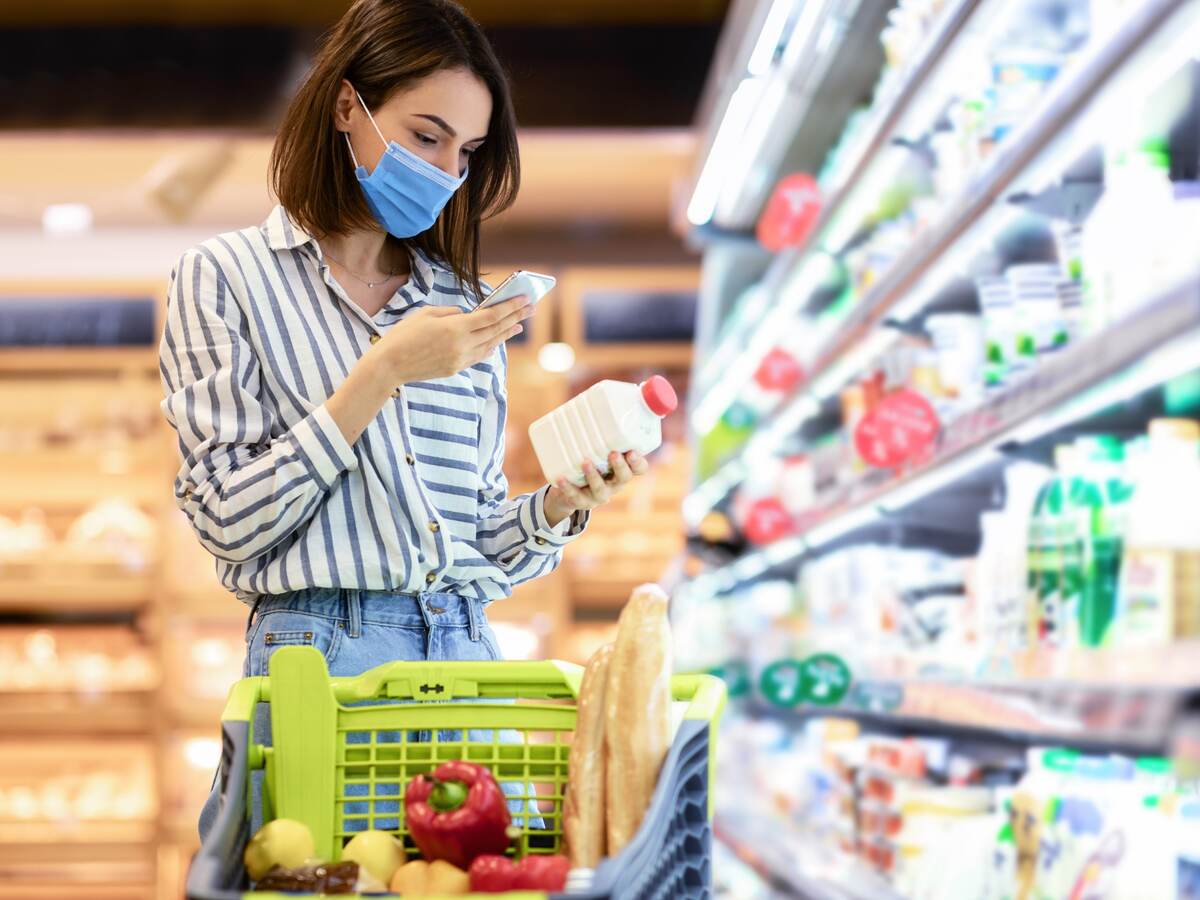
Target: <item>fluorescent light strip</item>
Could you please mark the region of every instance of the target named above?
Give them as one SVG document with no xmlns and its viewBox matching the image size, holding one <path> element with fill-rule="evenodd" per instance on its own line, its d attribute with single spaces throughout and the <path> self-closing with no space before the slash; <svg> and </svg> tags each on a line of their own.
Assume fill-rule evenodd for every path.
<svg viewBox="0 0 1200 900">
<path fill-rule="evenodd" d="M 916 475 L 906 483 L 882 497 L 878 504 L 885 513 L 894 513 L 984 468 L 1000 458 L 991 445 L 976 449 L 946 463 L 933 465 L 928 472 Z"/>
<path fill-rule="evenodd" d="M 799 62 L 807 56 L 805 52 L 825 9 L 827 0 L 804 0 L 799 17 L 789 36 L 783 57 L 783 67 L 790 72 L 794 71 Z"/>
<path fill-rule="evenodd" d="M 731 96 L 716 136 L 710 149 L 687 211 L 688 218 L 693 225 L 700 226 L 709 222 L 713 216 L 730 161 L 738 151 L 751 114 L 762 92 L 765 80 L 761 78 L 747 78 L 742 80 Z"/>
<path fill-rule="evenodd" d="M 814 292 L 824 276 L 823 269 L 814 262 L 819 257 L 807 256 L 798 264 L 803 267 L 794 287 L 768 313 L 756 328 L 747 347 L 731 366 L 725 375 L 702 399 L 691 416 L 692 429 L 699 435 L 707 434 L 733 402 L 741 389 L 748 382 L 767 353 L 777 342 L 787 320 L 795 315 L 796 311 Z"/>
<path fill-rule="evenodd" d="M 1050 434 L 1064 427 L 1096 414 L 1107 408 L 1197 369 L 1200 365 L 1200 334 L 1193 332 L 1151 352 L 1150 356 L 1131 369 L 1104 382 L 1075 399 L 1058 408 L 1039 415 L 1012 433 L 1013 439 L 1021 443 L 1028 443 Z"/>
<path fill-rule="evenodd" d="M 749 60 L 747 67 L 750 76 L 759 76 L 765 74 L 774 58 L 793 7 L 793 0 L 774 0 L 769 9 Z M 812 0 L 808 0 L 804 6 L 819 5 Z"/>
<path fill-rule="evenodd" d="M 880 519 L 880 512 L 873 503 L 854 508 L 836 516 L 831 520 L 806 532 L 803 537 L 808 547 L 814 551 L 862 527 L 872 524 Z"/>
<path fill-rule="evenodd" d="M 755 435 L 751 440 L 745 451 L 746 465 L 749 470 L 755 468 L 779 450 L 780 446 L 785 438 L 796 431 L 807 421 L 820 411 L 821 405 L 811 394 L 805 393 L 791 401 L 771 423 L 768 427 Z"/>
<path fill-rule="evenodd" d="M 724 465 L 713 475 L 701 484 L 684 500 L 683 515 L 686 523 L 691 527 L 696 527 L 707 513 L 734 487 L 746 477 L 746 465 L 741 458 L 735 458 Z"/>
</svg>

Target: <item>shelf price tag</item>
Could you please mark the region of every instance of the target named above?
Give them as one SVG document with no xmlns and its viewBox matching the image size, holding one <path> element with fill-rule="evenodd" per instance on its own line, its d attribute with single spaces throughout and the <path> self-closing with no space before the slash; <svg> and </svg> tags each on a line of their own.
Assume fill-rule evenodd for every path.
<svg viewBox="0 0 1200 900">
<path fill-rule="evenodd" d="M 793 518 L 778 498 L 764 498 L 754 502 L 747 511 L 743 529 L 746 538 L 755 545 L 764 545 L 772 543 L 786 536 L 794 527 Z"/>
<path fill-rule="evenodd" d="M 801 665 L 802 689 L 805 701 L 816 705 L 827 706 L 839 704 L 850 689 L 852 679 L 850 669 L 840 657 L 829 653 L 819 653 L 806 658 Z"/>
<path fill-rule="evenodd" d="M 708 674 L 721 678 L 725 682 L 728 697 L 733 698 L 744 696 L 750 692 L 751 686 L 749 670 L 745 662 L 739 661 L 733 661 L 721 666 L 716 666 L 708 670 Z"/>
<path fill-rule="evenodd" d="M 757 225 L 756 232 L 759 241 L 766 249 L 775 252 L 790 246 L 798 246 L 806 241 L 816 223 L 822 204 L 819 186 L 813 177 L 805 172 L 785 176 L 776 186 Z"/>
<path fill-rule="evenodd" d="M 938 434 L 941 426 L 935 411 L 923 395 L 908 389 L 902 389 L 885 396 L 873 410 L 863 417 L 855 429 L 854 438 L 855 448 L 863 460 L 873 467 L 890 469 L 919 458 L 927 451 Z"/>
<path fill-rule="evenodd" d="M 789 709 L 799 704 L 804 697 L 803 689 L 804 683 L 803 667 L 801 662 L 791 659 L 778 661 L 769 665 L 763 670 L 759 684 L 760 691 L 769 702 L 778 707 Z"/>
</svg>

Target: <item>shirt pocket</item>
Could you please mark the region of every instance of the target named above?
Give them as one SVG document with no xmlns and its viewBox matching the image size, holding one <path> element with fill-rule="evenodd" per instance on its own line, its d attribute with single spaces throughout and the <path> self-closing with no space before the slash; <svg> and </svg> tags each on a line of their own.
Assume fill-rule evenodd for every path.
<svg viewBox="0 0 1200 900">
<path fill-rule="evenodd" d="M 328 668 L 335 658 L 342 629 L 335 620 L 322 617 L 286 611 L 264 613 L 254 628 L 248 650 L 249 676 L 264 676 L 269 674 L 270 657 L 281 647 L 294 646 L 311 646 L 321 652 Z"/>
</svg>

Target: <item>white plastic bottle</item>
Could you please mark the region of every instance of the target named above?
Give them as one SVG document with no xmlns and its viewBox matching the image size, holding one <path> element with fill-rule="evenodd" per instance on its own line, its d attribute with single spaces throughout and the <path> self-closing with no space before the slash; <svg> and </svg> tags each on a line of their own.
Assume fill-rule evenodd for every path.
<svg viewBox="0 0 1200 900">
<path fill-rule="evenodd" d="M 602 474 L 610 471 L 608 457 L 611 452 L 649 454 L 662 444 L 661 420 L 677 409 L 678 399 L 670 383 L 661 376 L 655 376 L 639 385 L 607 380 L 600 382 L 533 423 L 529 430 L 531 442 L 546 478 L 552 485 L 562 476 L 580 487 L 587 482 L 581 467 L 584 460 L 591 460 Z"/>
<path fill-rule="evenodd" d="M 1161 645 L 1181 637 L 1193 637 L 1200 633 L 1200 506 L 1195 499 L 1200 496 L 1200 426 L 1191 420 L 1161 419 L 1150 423 L 1148 447 L 1134 474 L 1135 488 L 1129 510 L 1128 529 L 1120 575 L 1117 627 L 1120 643 L 1127 645 Z"/>
</svg>

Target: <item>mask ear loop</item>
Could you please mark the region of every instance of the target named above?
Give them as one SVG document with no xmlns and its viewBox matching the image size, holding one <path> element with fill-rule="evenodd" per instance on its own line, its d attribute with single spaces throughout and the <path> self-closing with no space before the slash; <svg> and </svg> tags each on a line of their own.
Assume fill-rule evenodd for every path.
<svg viewBox="0 0 1200 900">
<path fill-rule="evenodd" d="M 389 145 L 389 142 L 384 137 L 377 124 L 358 91 L 355 89 L 356 95 L 368 116 L 368 117 L 385 147 L 386 149 Z"/>
</svg>

